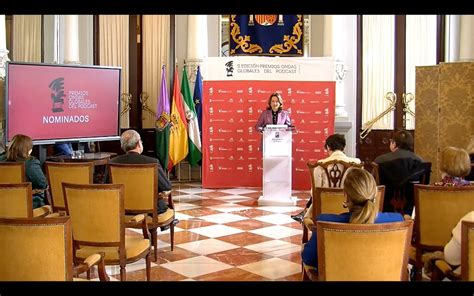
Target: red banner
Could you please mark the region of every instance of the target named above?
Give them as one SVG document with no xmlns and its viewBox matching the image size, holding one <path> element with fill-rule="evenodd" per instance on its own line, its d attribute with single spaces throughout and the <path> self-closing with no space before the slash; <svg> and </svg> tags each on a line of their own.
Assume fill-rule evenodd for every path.
<svg viewBox="0 0 474 296">
<path fill-rule="evenodd" d="M 292 161 L 292 188 L 296 190 L 309 190 L 311 185 L 309 172 L 305 162 L 311 159 L 318 159 L 326 157 L 323 147 L 325 139 L 334 132 L 335 108 L 335 82 L 294 81 L 204 81 L 203 102 L 202 136 L 203 142 L 203 168 L 202 187 L 207 188 L 248 187 L 262 187 L 262 166 L 261 134 L 255 131 L 255 125 L 261 112 L 266 109 L 270 94 L 277 91 L 281 93 L 284 102 L 283 108 L 289 112 L 293 123 L 297 131 L 293 134 Z"/>
</svg>

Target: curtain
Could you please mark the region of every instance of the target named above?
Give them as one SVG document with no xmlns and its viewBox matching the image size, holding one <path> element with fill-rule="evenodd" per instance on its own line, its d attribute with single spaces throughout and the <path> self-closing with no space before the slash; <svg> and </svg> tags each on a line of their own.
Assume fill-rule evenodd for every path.
<svg viewBox="0 0 474 296">
<path fill-rule="evenodd" d="M 393 15 L 389 16 L 379 15 L 370 16 L 363 15 L 363 62 L 362 97 L 362 124 L 366 123 L 379 115 L 389 107 L 390 102 L 384 98 L 387 92 L 394 92 L 394 33 L 395 19 Z M 392 111 L 384 116 L 373 125 L 373 129 L 393 129 L 394 125 L 394 112 Z"/>
<path fill-rule="evenodd" d="M 416 66 L 421 66 L 436 65 L 436 51 L 437 47 L 436 43 L 437 37 L 437 19 L 436 15 L 407 15 L 406 18 L 406 92 L 415 95 L 415 74 Z M 406 112 L 406 129 L 415 129 L 415 117 Z M 412 100 L 408 105 L 409 109 L 415 113 L 415 100 Z"/>
<path fill-rule="evenodd" d="M 121 92 L 122 96 L 121 105 L 121 128 L 129 128 L 129 113 L 127 95 L 129 95 L 129 15 L 99 15 L 99 64 L 105 66 L 111 66 L 122 67 L 121 76 Z"/>
<path fill-rule="evenodd" d="M 142 88 L 142 98 L 147 101 L 142 102 L 142 120 L 143 128 L 155 128 L 157 106 L 160 95 L 160 87 L 162 71 L 162 66 L 166 65 L 166 74 L 170 83 L 170 75 L 171 71 L 169 63 L 170 55 L 170 15 L 144 15 L 142 21 L 142 69 L 143 73 Z M 147 100 L 145 96 L 146 92 Z"/>
<path fill-rule="evenodd" d="M 41 49 L 42 45 L 41 42 L 42 26 L 41 15 L 13 15 L 13 28 L 12 61 L 21 62 L 41 62 Z"/>
</svg>

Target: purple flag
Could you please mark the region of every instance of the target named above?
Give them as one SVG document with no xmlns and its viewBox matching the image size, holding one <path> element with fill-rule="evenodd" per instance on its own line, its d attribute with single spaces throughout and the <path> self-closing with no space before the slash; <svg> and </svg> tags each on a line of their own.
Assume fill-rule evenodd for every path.
<svg viewBox="0 0 474 296">
<path fill-rule="evenodd" d="M 163 168 L 167 168 L 168 164 L 169 156 L 169 146 L 170 124 L 170 105 L 168 92 L 167 88 L 166 77 L 166 69 L 164 64 L 162 67 L 162 73 L 161 86 L 160 97 L 159 101 L 157 105 L 156 120 L 156 148 L 157 156 Z"/>
</svg>

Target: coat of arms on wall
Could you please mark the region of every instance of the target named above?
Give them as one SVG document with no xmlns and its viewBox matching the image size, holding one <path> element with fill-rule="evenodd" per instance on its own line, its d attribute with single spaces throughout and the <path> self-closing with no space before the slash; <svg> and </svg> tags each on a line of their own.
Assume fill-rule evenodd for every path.
<svg viewBox="0 0 474 296">
<path fill-rule="evenodd" d="M 230 15 L 230 49 L 229 56 L 244 55 L 288 56 L 303 56 L 303 15 Z"/>
</svg>

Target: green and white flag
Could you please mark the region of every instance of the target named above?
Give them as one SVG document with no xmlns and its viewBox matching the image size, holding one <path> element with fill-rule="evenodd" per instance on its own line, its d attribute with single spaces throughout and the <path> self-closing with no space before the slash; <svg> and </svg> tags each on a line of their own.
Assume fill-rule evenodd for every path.
<svg viewBox="0 0 474 296">
<path fill-rule="evenodd" d="M 191 93 L 187 76 L 186 68 L 183 68 L 182 83 L 181 88 L 181 92 L 183 96 L 185 113 L 186 114 L 188 134 L 189 138 L 188 152 L 188 160 L 191 166 L 196 166 L 202 157 L 201 148 L 201 144 L 198 120 L 196 113 L 195 106 Z"/>
</svg>

